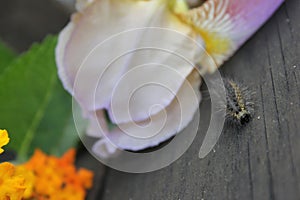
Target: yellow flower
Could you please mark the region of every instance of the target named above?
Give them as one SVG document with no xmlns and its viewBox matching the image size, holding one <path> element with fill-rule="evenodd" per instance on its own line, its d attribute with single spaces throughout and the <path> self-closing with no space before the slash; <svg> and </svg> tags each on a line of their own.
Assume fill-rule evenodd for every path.
<svg viewBox="0 0 300 200">
<path fill-rule="evenodd" d="M 26 189 L 26 182 L 24 177 L 21 173 L 17 171 L 16 167 L 13 164 L 6 162 L 0 164 L 0 200 L 18 200 L 22 199 L 23 196 Z"/>
<path fill-rule="evenodd" d="M 33 172 L 28 170 L 23 166 L 16 166 L 16 175 L 21 176 L 24 178 L 24 182 L 25 190 L 23 196 L 23 198 L 30 198 L 32 196 L 35 182 L 35 176 Z"/>
<path fill-rule="evenodd" d="M 25 169 L 20 167 L 15 167 L 13 164 L 6 162 L 0 164 L 0 200 L 20 200 L 24 197 L 30 197 L 32 192 L 32 187 L 34 180 L 34 175 L 29 171 Z M 0 130 L 0 154 L 4 151 L 1 147 L 7 144 L 8 144 L 9 140 L 8 134 L 6 130 Z"/>
<path fill-rule="evenodd" d="M 0 154 L 4 152 L 4 150 L 2 148 L 3 146 L 8 144 L 9 140 L 8 134 L 6 130 L 1 130 L 0 128 Z"/>
</svg>

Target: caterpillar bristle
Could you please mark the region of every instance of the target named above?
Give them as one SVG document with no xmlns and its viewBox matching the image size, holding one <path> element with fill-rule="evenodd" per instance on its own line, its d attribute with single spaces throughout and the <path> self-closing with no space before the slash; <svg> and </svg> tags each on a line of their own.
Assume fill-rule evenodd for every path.
<svg viewBox="0 0 300 200">
<path fill-rule="evenodd" d="M 226 122 L 227 122 L 238 127 L 241 127 L 249 123 L 253 116 L 253 110 L 254 104 L 251 100 L 253 93 L 246 87 L 239 84 L 232 80 L 228 79 L 224 79 L 224 84 L 226 91 L 226 99 L 227 103 L 226 108 Z"/>
</svg>

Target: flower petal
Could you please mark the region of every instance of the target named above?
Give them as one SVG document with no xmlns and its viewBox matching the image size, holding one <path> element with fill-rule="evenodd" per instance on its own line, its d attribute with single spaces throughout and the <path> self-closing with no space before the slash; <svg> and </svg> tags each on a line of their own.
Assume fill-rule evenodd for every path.
<svg viewBox="0 0 300 200">
<path fill-rule="evenodd" d="M 116 85 L 113 91 L 110 106 L 108 110 L 110 118 L 115 124 L 126 123 L 133 121 L 142 121 L 149 118 L 150 115 L 156 114 L 162 110 L 171 103 L 182 84 L 182 82 L 190 72 L 191 66 L 182 59 L 182 58 L 174 56 L 162 51 L 152 53 L 150 49 L 150 51 L 141 52 L 141 54 L 137 53 L 142 60 L 149 64 L 141 65 L 132 69 L 122 76 Z M 160 59 L 166 56 L 166 58 L 163 64 L 161 64 L 162 60 L 152 63 L 149 62 L 156 56 L 150 56 L 156 54 Z M 180 64 L 187 67 L 178 68 L 172 67 Z"/>
<path fill-rule="evenodd" d="M 55 51 L 56 57 L 55 55 L 56 62 L 58 69 L 58 73 L 59 77 L 61 80 L 65 89 L 72 94 L 72 86 L 70 82 L 66 72 L 66 68 L 64 66 L 64 56 L 69 39 L 74 29 L 74 25 L 73 23 L 69 23 L 60 33 L 58 38 L 58 42 Z"/>
<path fill-rule="evenodd" d="M 86 134 L 91 137 L 100 138 L 106 133 L 108 132 L 108 129 L 106 120 L 105 115 L 103 110 L 99 110 L 95 112 L 92 114 L 91 112 L 90 115 L 89 124 L 87 128 Z"/>
<path fill-rule="evenodd" d="M 181 22 L 176 16 L 172 15 L 167 4 L 162 1 L 102 0 L 95 0 L 85 9 L 73 16 L 71 24 L 62 32 L 57 51 L 59 73 L 66 89 L 71 92 L 84 110 L 91 111 L 101 109 L 110 109 L 110 104 L 112 93 L 121 77 L 133 68 L 139 65 L 151 62 L 155 62 L 161 64 L 170 66 L 182 77 L 174 81 L 174 76 L 157 76 L 160 72 L 158 68 L 152 71 L 149 75 L 155 83 L 166 83 L 166 87 L 175 92 L 179 90 L 184 80 L 193 69 L 192 63 L 195 61 L 198 47 L 187 37 L 195 37 L 195 34 L 190 27 Z M 144 105 L 152 105 L 154 102 L 167 107 L 174 98 L 174 94 L 159 92 L 152 92 L 152 96 L 148 99 L 141 95 L 136 97 L 136 102 L 144 102 L 141 104 L 137 104 L 136 110 L 140 112 L 132 112 L 131 117 L 135 120 L 143 120 L 148 118 L 148 107 Z M 120 86 L 119 89 L 131 89 L 138 84 L 136 80 L 131 80 L 130 82 Z M 133 120 L 125 115 L 114 120 L 125 123 Z M 121 97 L 114 102 L 121 107 L 127 102 L 123 101 Z M 174 52 L 186 59 L 180 59 L 174 55 Z M 160 52 L 165 49 L 169 50 L 169 54 Z M 149 48 L 155 49 L 149 54 Z M 146 27 L 152 27 L 152 29 L 143 29 Z M 141 51 L 136 51 L 141 48 L 145 48 Z M 173 30 L 178 32 L 176 35 Z M 130 30 L 137 29 L 134 31 L 127 31 Z"/>
<path fill-rule="evenodd" d="M 122 124 L 118 125 L 119 127 L 110 132 L 105 136 L 114 144 L 120 148 L 135 151 L 150 147 L 155 146 L 168 139 L 173 136 L 187 126 L 188 124 L 193 118 L 196 111 L 199 107 L 199 102 L 201 98 L 199 87 L 201 82 L 198 73 L 194 72 L 188 77 L 188 81 L 185 81 L 172 103 L 164 110 L 155 115 L 151 116 L 151 119 L 146 120 L 142 122 Z"/>
<path fill-rule="evenodd" d="M 103 138 L 99 140 L 93 145 L 92 150 L 96 155 L 102 158 L 110 158 L 111 156 L 116 155 L 119 151 L 117 147 L 108 140 L 105 138 Z"/>
<path fill-rule="evenodd" d="M 1 130 L 0 128 L 0 154 L 4 152 L 5 151 L 1 148 L 4 146 L 8 144 L 10 139 L 9 140 L 8 132 L 5 130 Z"/>
<path fill-rule="evenodd" d="M 77 10 L 80 11 L 81 11 L 88 7 L 94 0 L 76 0 L 76 5 L 75 5 Z"/>
<path fill-rule="evenodd" d="M 225 61 L 266 21 L 280 5 L 284 0 L 215 0 L 208 0 L 201 6 L 184 13 L 179 13 L 179 16 L 186 22 L 195 28 L 196 31 L 200 33 L 201 37 L 204 39 L 207 51 L 218 67 Z M 208 67 L 210 71 L 215 70 L 214 64 L 210 63 L 208 56 L 204 56 L 201 62 L 202 66 Z"/>
</svg>

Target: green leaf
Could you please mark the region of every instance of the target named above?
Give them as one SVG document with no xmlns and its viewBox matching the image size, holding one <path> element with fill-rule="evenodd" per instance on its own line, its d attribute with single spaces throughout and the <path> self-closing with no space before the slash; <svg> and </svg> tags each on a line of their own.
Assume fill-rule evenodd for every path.
<svg viewBox="0 0 300 200">
<path fill-rule="evenodd" d="M 4 71 L 9 64 L 9 63 L 13 61 L 13 60 L 16 56 L 15 53 L 2 42 L 0 40 L 0 74 Z"/>
<path fill-rule="evenodd" d="M 37 147 L 42 146 L 44 152 L 55 155 L 60 156 L 71 147 L 73 147 L 78 142 L 78 137 L 75 126 L 73 122 L 72 108 L 72 104 L 70 96 L 65 91 L 62 87 L 60 82 L 57 80 L 52 97 L 46 109 L 44 117 L 36 130 L 38 137 L 35 137 L 32 142 L 32 145 Z M 31 149 L 30 154 L 32 153 L 33 149 Z"/>
<path fill-rule="evenodd" d="M 57 37 L 47 37 L 42 44 L 34 44 L 29 51 L 18 58 L 10 64 L 7 68 L 0 76 L 0 127 L 8 130 L 11 138 L 8 147 L 18 152 L 18 158 L 22 160 L 26 159 L 32 153 L 35 148 L 39 148 L 49 153 L 59 145 L 59 141 L 64 137 L 64 131 L 69 124 L 72 111 L 71 106 L 71 99 L 62 88 L 57 76 L 55 61 L 54 51 L 57 41 Z M 69 136 L 69 141 L 74 141 L 77 137 L 76 131 L 73 135 Z M 68 143 L 63 150 L 70 147 L 72 143 Z"/>
</svg>

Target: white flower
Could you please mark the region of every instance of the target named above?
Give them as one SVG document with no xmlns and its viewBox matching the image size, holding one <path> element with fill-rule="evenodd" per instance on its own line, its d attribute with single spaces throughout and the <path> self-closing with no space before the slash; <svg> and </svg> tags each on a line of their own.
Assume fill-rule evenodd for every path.
<svg viewBox="0 0 300 200">
<path fill-rule="evenodd" d="M 189 10 L 184 0 L 78 0 L 76 8 L 78 12 L 72 16 L 72 20 L 60 34 L 56 52 L 56 58 L 60 77 L 66 90 L 70 92 L 80 105 L 85 116 L 91 120 L 87 133 L 92 136 L 100 138 L 92 149 L 100 156 L 105 157 L 116 152 L 116 146 L 120 148 L 134 151 L 157 145 L 178 133 L 191 121 L 198 108 L 201 97 L 199 90 L 201 79 L 194 67 L 199 63 L 205 70 L 213 71 L 219 66 L 266 20 L 282 0 L 276 0 L 272 4 L 267 0 L 257 0 L 253 3 L 243 0 L 209 0 L 201 7 Z M 257 11 L 262 4 L 265 13 L 256 13 L 259 20 L 252 20 L 251 10 Z M 202 45 L 212 58 L 212 60 L 205 54 Z M 241 10 L 234 10 L 237 6 Z M 109 128 L 110 123 L 115 125 Z"/>
</svg>

